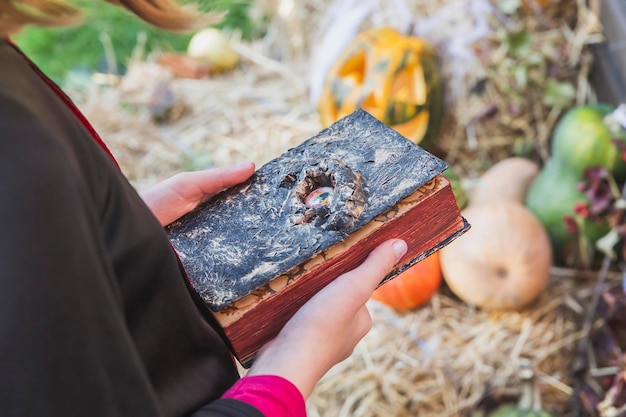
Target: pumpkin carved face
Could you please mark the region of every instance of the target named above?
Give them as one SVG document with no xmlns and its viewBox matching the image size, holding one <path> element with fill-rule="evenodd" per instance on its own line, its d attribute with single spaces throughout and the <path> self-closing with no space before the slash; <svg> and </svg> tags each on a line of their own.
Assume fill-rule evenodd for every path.
<svg viewBox="0 0 626 417">
<path fill-rule="evenodd" d="M 443 90 L 440 67 L 433 47 L 421 39 L 413 36 L 406 36 L 389 27 L 383 27 L 362 32 L 353 40 L 328 72 L 319 105 L 322 123 L 327 126 L 358 109 L 361 108 L 415 143 L 419 143 L 426 137 L 432 136 L 436 131 L 443 112 Z"/>
</svg>

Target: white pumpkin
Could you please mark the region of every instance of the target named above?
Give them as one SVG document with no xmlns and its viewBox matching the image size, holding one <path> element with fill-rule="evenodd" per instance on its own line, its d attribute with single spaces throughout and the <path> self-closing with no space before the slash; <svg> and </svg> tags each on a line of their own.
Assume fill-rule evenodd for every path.
<svg viewBox="0 0 626 417">
<path fill-rule="evenodd" d="M 552 260 L 552 252 L 548 236 L 542 225 L 525 206 L 516 201 L 509 201 L 491 204 L 471 205 L 462 212 L 471 225 L 470 230 L 440 251 L 440 260 L 444 279 L 452 292 L 465 302 L 489 310 L 518 310 L 533 302 L 548 285 Z"/>
</svg>

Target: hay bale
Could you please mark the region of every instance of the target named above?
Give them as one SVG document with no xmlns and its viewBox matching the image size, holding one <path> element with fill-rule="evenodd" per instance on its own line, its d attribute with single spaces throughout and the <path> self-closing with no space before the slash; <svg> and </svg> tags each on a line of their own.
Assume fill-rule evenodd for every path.
<svg viewBox="0 0 626 417">
<path fill-rule="evenodd" d="M 168 87 L 173 95 L 171 107 L 178 110 L 165 121 L 155 120 L 148 106 L 138 106 L 125 91 L 136 91 L 127 85 L 125 89 L 115 86 L 95 86 L 79 105 L 110 148 L 126 175 L 139 190 L 144 189 L 180 171 L 232 165 L 252 160 L 259 166 L 320 131 L 318 115 L 304 100 L 305 86 L 294 78 L 286 80 L 285 73 L 292 70 L 276 62 L 276 66 L 268 67 L 249 61 L 240 65 L 235 71 L 218 75 L 202 80 L 177 78 L 169 81 Z M 149 90 L 150 79 L 143 79 L 144 88 Z M 152 82 L 163 83 L 162 77 L 156 77 Z"/>
<path fill-rule="evenodd" d="M 413 311 L 397 312 L 372 300 L 369 307 L 373 317 L 373 328 L 349 359 L 336 366 L 323 378 L 308 402 L 310 416 L 366 416 L 370 417 L 403 416 L 466 416 L 488 397 L 496 399 L 516 391 L 516 373 L 522 360 L 528 361 L 536 372 L 544 406 L 563 414 L 573 390 L 570 384 L 568 371 L 577 341 L 582 336 L 578 326 L 579 316 L 569 306 L 574 282 L 554 279 L 547 291 L 530 308 L 517 312 L 488 312 L 474 308 L 460 301 L 444 289 L 426 305 Z"/>
</svg>

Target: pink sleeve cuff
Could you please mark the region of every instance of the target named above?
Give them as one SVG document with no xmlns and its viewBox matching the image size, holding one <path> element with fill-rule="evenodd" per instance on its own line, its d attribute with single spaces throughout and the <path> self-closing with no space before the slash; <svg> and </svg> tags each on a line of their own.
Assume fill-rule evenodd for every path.
<svg viewBox="0 0 626 417">
<path fill-rule="evenodd" d="M 279 376 L 271 375 L 257 375 L 253 376 L 245 376 L 236 382 L 222 397 L 236 399 L 247 403 L 253 406 L 263 413 L 267 417 L 306 417 L 306 410 L 304 398 L 299 390 L 288 380 Z"/>
</svg>

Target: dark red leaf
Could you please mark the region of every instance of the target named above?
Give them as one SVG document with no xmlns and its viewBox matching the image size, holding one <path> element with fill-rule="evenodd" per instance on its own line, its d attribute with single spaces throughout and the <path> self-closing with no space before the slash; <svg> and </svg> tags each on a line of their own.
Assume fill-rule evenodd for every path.
<svg viewBox="0 0 626 417">
<path fill-rule="evenodd" d="M 578 232 L 578 225 L 576 221 L 573 217 L 574 216 L 568 215 L 567 214 L 563 216 L 563 220 L 565 224 L 566 228 L 568 232 L 573 234 Z"/>
</svg>

